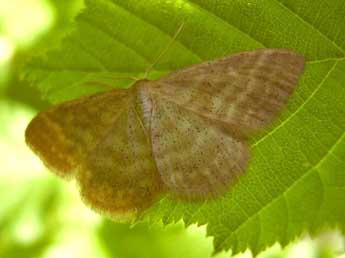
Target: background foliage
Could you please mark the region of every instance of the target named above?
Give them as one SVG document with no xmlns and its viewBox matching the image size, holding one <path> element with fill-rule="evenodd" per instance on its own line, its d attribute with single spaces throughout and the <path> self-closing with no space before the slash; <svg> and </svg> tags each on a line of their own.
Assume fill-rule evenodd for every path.
<svg viewBox="0 0 345 258">
<path fill-rule="evenodd" d="M 247 247 L 255 254 L 278 241 L 284 246 L 303 232 L 315 233 L 330 226 L 344 232 L 345 224 L 345 139 L 344 135 L 345 123 L 345 33 L 345 4 L 342 0 L 292 1 L 274 0 L 256 1 L 157 0 L 153 1 L 88 0 L 82 13 L 71 28 L 72 17 L 81 6 L 77 1 L 51 1 L 50 10 L 56 19 L 34 44 L 21 46 L 12 60 L 11 76 L 7 75 L 2 88 L 1 106 L 2 136 L 4 153 L 13 148 L 1 164 L 14 164 L 15 158 L 30 159 L 31 153 L 21 154 L 16 145 L 22 146 L 18 135 L 22 134 L 26 122 L 17 122 L 28 118 L 32 108 L 42 109 L 53 103 L 104 90 L 108 88 L 84 83 L 96 80 L 119 87 L 129 87 L 130 81 L 112 81 L 109 76 L 129 75 L 140 77 L 162 49 L 167 45 L 182 22 L 183 30 L 167 53 L 154 68 L 151 79 L 191 64 L 241 51 L 263 47 L 281 47 L 293 49 L 307 57 L 306 70 L 295 95 L 278 121 L 252 141 L 253 158 L 247 173 L 235 188 L 222 198 L 201 204 L 172 201 L 165 197 L 145 215 L 146 223 L 133 227 L 104 221 L 81 206 L 73 185 L 68 187 L 52 176 L 30 173 L 42 169 L 37 161 L 31 161 L 25 170 L 7 167 L 0 193 L 4 201 L 0 207 L 0 257 L 53 255 L 64 251 L 49 246 L 63 246 L 71 239 L 70 249 L 86 244 L 73 239 L 79 234 L 87 234 L 92 254 L 115 257 L 180 257 L 188 253 L 188 257 L 209 257 L 212 250 L 211 239 L 202 237 L 204 228 L 189 227 L 186 232 L 181 224 L 173 224 L 183 219 L 185 224 L 207 224 L 207 234 L 213 236 L 215 252 L 231 249 L 234 253 L 245 251 Z M 25 82 L 18 82 L 16 75 L 19 67 L 29 55 L 47 53 L 32 59 L 25 69 L 25 76 L 35 87 L 29 88 Z M 277 248 L 268 256 L 290 255 L 288 250 L 281 255 Z M 167 229 L 152 223 L 161 221 L 170 225 Z M 67 30 L 68 36 L 63 42 L 59 40 Z M 53 46 L 56 50 L 46 52 L 47 48 Z M 320 256 L 329 254 L 321 250 Z M 31 108 L 24 108 L 22 102 Z M 152 249 L 147 247 L 154 242 Z M 231 254 L 220 253 L 226 257 Z"/>
</svg>

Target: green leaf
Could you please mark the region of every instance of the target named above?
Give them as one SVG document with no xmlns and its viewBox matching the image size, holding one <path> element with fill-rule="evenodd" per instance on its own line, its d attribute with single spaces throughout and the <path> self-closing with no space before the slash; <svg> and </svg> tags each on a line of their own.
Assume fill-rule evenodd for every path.
<svg viewBox="0 0 345 258">
<path fill-rule="evenodd" d="M 264 47 L 277 48 L 290 48 L 304 55 L 307 60 L 306 71 L 295 94 L 279 119 L 261 135 L 252 140 L 252 160 L 247 173 L 234 188 L 222 197 L 202 204 L 162 199 L 146 214 L 145 219 L 152 222 L 162 220 L 167 224 L 183 219 L 187 223 L 207 224 L 208 234 L 214 237 L 215 252 L 231 248 L 235 254 L 249 247 L 255 254 L 277 241 L 285 245 L 306 230 L 313 234 L 329 226 L 345 229 L 345 135 L 345 88 L 343 83 L 345 79 L 345 5 L 343 0 L 263 0 L 237 1 L 217 0 L 149 0 L 145 1 L 133 0 L 87 0 L 85 9 L 76 21 L 74 31 L 63 42 L 60 49 L 50 52 L 46 56 L 33 59 L 27 67 L 27 76 L 41 91 L 44 96 L 54 103 L 107 89 L 106 85 L 111 84 L 115 87 L 128 87 L 131 82 L 123 80 L 114 82 L 111 76 L 142 76 L 147 68 L 168 44 L 180 25 L 184 24 L 183 29 L 167 53 L 155 66 L 149 78 L 155 78 L 182 67 L 241 51 Z M 102 85 L 87 83 L 97 81 Z"/>
<path fill-rule="evenodd" d="M 204 236 L 204 228 L 198 228 L 194 226 L 185 229 L 183 223 L 172 224 L 168 226 L 164 226 L 160 224 L 149 225 L 146 223 L 141 223 L 133 225 L 115 223 L 106 219 L 101 225 L 99 229 L 99 234 L 100 240 L 111 257 L 151 258 L 153 257 L 166 258 L 186 257 L 191 258 L 207 258 L 211 256 L 212 250 L 212 246 L 211 239 Z M 222 253 L 213 258 L 228 258 L 230 254 Z"/>
</svg>

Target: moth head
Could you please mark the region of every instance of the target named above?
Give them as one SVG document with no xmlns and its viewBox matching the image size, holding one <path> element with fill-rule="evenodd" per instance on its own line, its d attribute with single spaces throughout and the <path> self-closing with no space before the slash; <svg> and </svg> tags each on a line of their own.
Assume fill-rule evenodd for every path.
<svg viewBox="0 0 345 258">
<path fill-rule="evenodd" d="M 138 86 L 136 87 L 140 86 L 147 85 L 147 83 L 151 80 L 147 79 L 141 79 L 137 81 L 136 82 L 134 85 L 134 86 Z"/>
</svg>

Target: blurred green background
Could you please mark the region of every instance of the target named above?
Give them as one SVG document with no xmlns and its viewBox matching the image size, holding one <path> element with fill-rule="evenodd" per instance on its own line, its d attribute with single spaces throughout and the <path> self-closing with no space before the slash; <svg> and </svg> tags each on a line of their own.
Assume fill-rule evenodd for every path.
<svg viewBox="0 0 345 258">
<path fill-rule="evenodd" d="M 168 226 L 139 224 L 134 226 L 114 223 L 94 213 L 83 205 L 74 182 L 67 183 L 49 173 L 25 145 L 23 133 L 28 122 L 37 112 L 50 105 L 40 98 L 39 92 L 20 79 L 20 67 L 30 56 L 44 53 L 48 47 L 58 46 L 60 39 L 73 27 L 73 18 L 83 7 L 83 0 L 0 0 L 0 258 L 54 257 L 76 257 L 157 258 L 204 258 L 211 257 L 213 249 L 211 237 L 206 237 L 206 228 L 194 226 L 185 229 L 182 222 Z M 287 257 L 344 257 L 344 238 L 337 232 L 326 232 L 313 240 L 305 236 L 283 249 L 277 244 L 260 254 L 260 258 Z M 227 253 L 216 254 L 215 258 L 231 257 L 231 250 Z M 248 250 L 245 254 L 235 256 L 238 258 L 253 257 Z"/>
</svg>

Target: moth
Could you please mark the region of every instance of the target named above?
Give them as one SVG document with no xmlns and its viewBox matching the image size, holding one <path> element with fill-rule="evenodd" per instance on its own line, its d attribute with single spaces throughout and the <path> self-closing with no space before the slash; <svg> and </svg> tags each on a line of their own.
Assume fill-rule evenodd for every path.
<svg viewBox="0 0 345 258">
<path fill-rule="evenodd" d="M 228 190 L 246 170 L 250 157 L 248 140 L 252 135 L 271 123 L 278 115 L 295 89 L 304 66 L 304 58 L 295 52 L 285 49 L 258 49 L 253 51 L 243 52 L 212 61 L 194 65 L 167 75 L 157 80 L 139 80 L 130 89 L 116 89 L 60 104 L 38 114 L 30 123 L 25 132 L 26 142 L 50 169 L 63 178 L 75 178 L 79 184 L 82 198 L 93 208 L 116 218 L 128 218 L 135 217 L 153 204 L 163 193 L 167 193 L 179 199 L 196 200 L 204 200 L 221 195 Z"/>
</svg>

